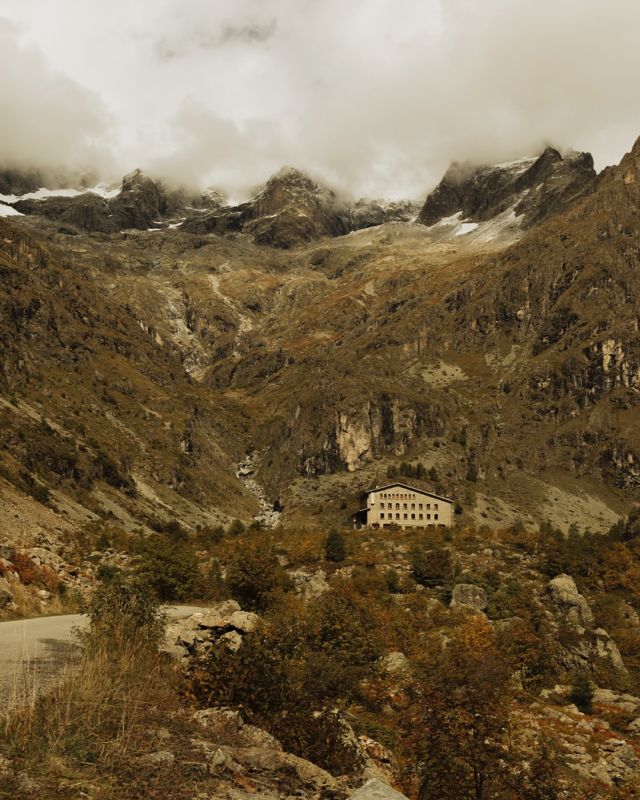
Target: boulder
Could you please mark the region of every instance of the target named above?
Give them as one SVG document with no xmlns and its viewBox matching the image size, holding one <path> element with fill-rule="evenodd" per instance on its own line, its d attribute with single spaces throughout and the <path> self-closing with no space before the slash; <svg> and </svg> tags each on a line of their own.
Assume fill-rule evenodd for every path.
<svg viewBox="0 0 640 800">
<path fill-rule="evenodd" d="M 230 652 L 237 652 L 242 645 L 242 635 L 237 631 L 228 631 L 220 636 L 218 641 L 224 645 Z"/>
<path fill-rule="evenodd" d="M 229 600 L 184 619 L 171 622 L 166 628 L 166 651 L 179 658 L 189 655 L 200 657 L 206 655 L 213 645 L 219 642 L 230 650 L 235 651 L 241 646 L 243 635 L 255 629 L 259 620 L 258 614 L 242 611 L 237 601 Z"/>
<path fill-rule="evenodd" d="M 55 553 L 43 547 L 35 547 L 28 550 L 28 555 L 37 566 L 47 566 L 57 573 L 62 572 L 65 566 L 65 560 Z"/>
<path fill-rule="evenodd" d="M 243 771 L 242 767 L 234 760 L 228 748 L 219 748 L 207 754 L 206 758 L 207 764 L 207 770 L 210 774 L 217 775 L 221 773 L 228 772 L 233 774 L 237 774 Z"/>
<path fill-rule="evenodd" d="M 629 723 L 626 729 L 631 733 L 635 735 L 640 735 L 640 716 Z"/>
<path fill-rule="evenodd" d="M 640 712 L 640 698 L 626 693 L 618 693 L 608 689 L 596 688 L 593 694 L 593 703 L 597 705 L 608 705 L 626 712 L 631 713 Z"/>
<path fill-rule="evenodd" d="M 141 763 L 153 765 L 169 765 L 175 763 L 175 756 L 171 751 L 165 750 L 160 750 L 146 754 L 139 759 Z"/>
<path fill-rule="evenodd" d="M 452 594 L 451 607 L 457 607 L 462 606 L 471 608 L 477 611 L 484 611 L 487 606 L 487 598 L 485 590 L 478 586 L 471 584 L 458 584 L 453 587 Z"/>
<path fill-rule="evenodd" d="M 590 628 L 593 624 L 593 614 L 584 596 L 579 593 L 574 580 L 570 575 L 562 574 L 552 579 L 548 585 L 548 591 L 555 612 L 563 617 L 563 621 L 575 628 Z"/>
<path fill-rule="evenodd" d="M 391 787 L 387 784 L 374 778 L 369 780 L 358 789 L 348 796 L 348 800 L 407 800 L 406 796 Z"/>
<path fill-rule="evenodd" d="M 254 630 L 259 622 L 259 618 L 257 614 L 250 612 L 238 610 L 233 612 L 226 620 L 226 624 L 231 626 L 238 631 L 242 633 L 250 632 Z"/>
<path fill-rule="evenodd" d="M 330 589 L 329 585 L 322 570 L 318 570 L 311 574 L 302 568 L 297 570 L 293 570 L 288 573 L 293 583 L 297 593 L 301 595 L 305 603 L 312 601 L 320 597 Z"/>
<path fill-rule="evenodd" d="M 255 726 L 245 723 L 239 712 L 232 709 L 212 707 L 195 712 L 190 718 L 207 731 L 210 738 L 227 743 L 231 741 L 242 747 L 259 747 L 274 750 L 282 750 L 282 746 L 278 740 L 267 732 Z"/>
<path fill-rule="evenodd" d="M 405 654 L 401 652 L 394 651 L 381 658 L 380 665 L 383 671 L 391 675 L 405 675 L 410 669 L 408 660 Z"/>
<path fill-rule="evenodd" d="M 622 615 L 629 628 L 636 628 L 640 627 L 640 616 L 636 610 L 630 604 L 626 603 L 622 603 L 621 608 Z"/>
</svg>

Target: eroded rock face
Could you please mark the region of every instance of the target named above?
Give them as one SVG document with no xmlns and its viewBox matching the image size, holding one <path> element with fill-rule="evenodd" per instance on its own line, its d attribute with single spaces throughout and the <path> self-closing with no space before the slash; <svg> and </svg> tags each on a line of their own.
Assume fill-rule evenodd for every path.
<svg viewBox="0 0 640 800">
<path fill-rule="evenodd" d="M 280 743 L 264 730 L 244 723 L 238 712 L 223 708 L 211 708 L 196 712 L 191 718 L 202 728 L 202 737 L 192 741 L 203 753 L 207 764 L 207 771 L 223 780 L 236 775 L 250 775 L 254 778 L 258 777 L 263 785 L 265 781 L 281 796 L 279 788 L 284 775 L 288 776 L 287 785 L 291 787 L 291 780 L 296 784 L 296 796 L 307 797 L 308 791 L 334 794 L 339 788 L 339 782 L 327 772 L 309 761 L 284 751 Z"/>
<path fill-rule="evenodd" d="M 589 628 L 593 623 L 593 614 L 584 596 L 579 593 L 574 580 L 570 575 L 562 574 L 552 579 L 547 586 L 553 604 L 558 613 L 563 616 L 564 621 L 575 627 Z"/>
<path fill-rule="evenodd" d="M 589 191 L 596 178 L 591 155 L 587 153 L 572 153 L 564 157 L 554 148 L 548 147 L 539 157 L 493 166 L 476 167 L 470 164 L 453 163 L 438 186 L 427 198 L 417 220 L 428 227 L 459 212 L 464 220 L 485 221 L 497 216 L 512 207 L 517 217 L 523 217 L 524 225 L 531 225 L 568 206 L 572 201 Z"/>
<path fill-rule="evenodd" d="M 415 219 L 420 209 L 419 204 L 409 201 L 402 201 L 386 202 L 382 200 L 377 200 L 362 198 L 350 207 L 350 226 L 352 230 L 358 230 L 383 224 L 387 222 L 408 222 Z"/>
<path fill-rule="evenodd" d="M 559 637 L 564 653 L 562 662 L 563 668 L 574 669 L 589 666 L 598 661 L 605 663 L 617 671 L 626 671 L 622 657 L 616 644 L 605 629 L 593 627 L 594 619 L 593 614 L 584 596 L 579 593 L 574 580 L 570 575 L 562 574 L 552 579 L 548 585 L 548 592 L 559 633 Z"/>
</svg>

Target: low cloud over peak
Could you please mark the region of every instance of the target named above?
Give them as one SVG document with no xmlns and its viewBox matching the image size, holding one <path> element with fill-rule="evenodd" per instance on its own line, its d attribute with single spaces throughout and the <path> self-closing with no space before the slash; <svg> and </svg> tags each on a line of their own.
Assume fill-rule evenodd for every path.
<svg viewBox="0 0 640 800">
<path fill-rule="evenodd" d="M 406 0 L 401 15 L 392 0 L 220 0 L 214 4 L 205 0 L 112 1 L 32 0 L 28 3 L 0 0 L 0 40 L 0 65 L 4 79 L 0 88 L 0 163 L 58 167 L 90 163 L 118 175 L 138 165 L 182 184 L 213 184 L 240 195 L 286 163 L 295 163 L 354 195 L 421 196 L 434 185 L 452 160 L 500 161 L 540 152 L 546 144 L 594 151 L 598 168 L 617 160 L 640 133 L 640 99 L 635 86 L 640 65 L 635 36 L 640 26 L 640 6 L 631 0 L 566 0 L 562 2 L 505 0 Z"/>
</svg>

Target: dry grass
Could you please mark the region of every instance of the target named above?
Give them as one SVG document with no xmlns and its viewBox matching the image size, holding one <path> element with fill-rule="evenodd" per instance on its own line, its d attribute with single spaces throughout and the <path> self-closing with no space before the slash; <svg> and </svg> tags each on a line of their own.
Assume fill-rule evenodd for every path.
<svg viewBox="0 0 640 800">
<path fill-rule="evenodd" d="M 73 613 L 77 613 L 79 607 L 78 598 L 73 595 L 53 595 L 45 604 L 28 588 L 17 582 L 11 585 L 14 601 L 16 608 L 11 611 L 0 614 L 0 620 L 18 619 L 59 615 Z"/>
<path fill-rule="evenodd" d="M 69 667 L 61 682 L 47 695 L 40 696 L 35 675 L 26 674 L 22 680 L 31 684 L 27 702 L 11 708 L 2 720 L 1 729 L 3 744 L 12 751 L 30 759 L 44 757 L 69 757 L 91 762 L 98 761 L 102 763 L 129 751 L 151 708 L 172 695 L 172 681 L 167 682 L 169 668 L 158 656 L 143 652 L 135 643 L 129 643 L 114 653 L 112 648 L 105 647 L 83 657 L 77 667 Z M 13 697 L 25 696 L 19 687 Z"/>
</svg>

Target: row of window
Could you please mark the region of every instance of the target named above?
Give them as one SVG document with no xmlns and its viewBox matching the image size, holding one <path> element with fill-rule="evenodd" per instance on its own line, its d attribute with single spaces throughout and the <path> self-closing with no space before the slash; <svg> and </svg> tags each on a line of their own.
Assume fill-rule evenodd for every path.
<svg viewBox="0 0 640 800">
<path fill-rule="evenodd" d="M 399 500 L 408 499 L 416 499 L 416 493 L 381 493 L 381 497 L 388 499 L 401 499 Z"/>
<path fill-rule="evenodd" d="M 416 504 L 411 502 L 411 510 L 416 510 Z M 418 509 L 423 511 L 423 503 L 418 503 Z M 388 509 L 392 509 L 393 505 L 392 503 L 387 503 L 386 506 Z M 427 510 L 431 510 L 431 504 L 427 503 L 425 506 Z M 385 508 L 385 502 L 380 502 L 380 508 L 383 509 Z M 402 507 L 404 509 L 408 509 L 408 504 L 403 502 Z M 395 506 L 396 509 L 400 509 L 400 503 L 396 503 Z M 437 510 L 438 508 L 438 504 L 434 502 L 434 509 Z"/>
<path fill-rule="evenodd" d="M 380 519 L 385 519 L 385 513 L 381 511 L 380 515 Z M 390 513 L 386 515 L 388 519 L 393 519 L 393 515 L 394 514 Z M 425 519 L 423 514 L 419 514 L 417 518 L 421 520 Z M 403 513 L 403 519 L 406 520 L 409 518 L 407 513 Z M 416 520 L 416 514 L 415 513 L 411 514 L 411 520 Z M 400 519 L 400 513 L 395 513 L 395 519 Z M 431 521 L 431 514 L 426 514 L 426 519 Z M 438 515 L 437 513 L 433 516 L 434 520 L 438 520 Z"/>
</svg>

